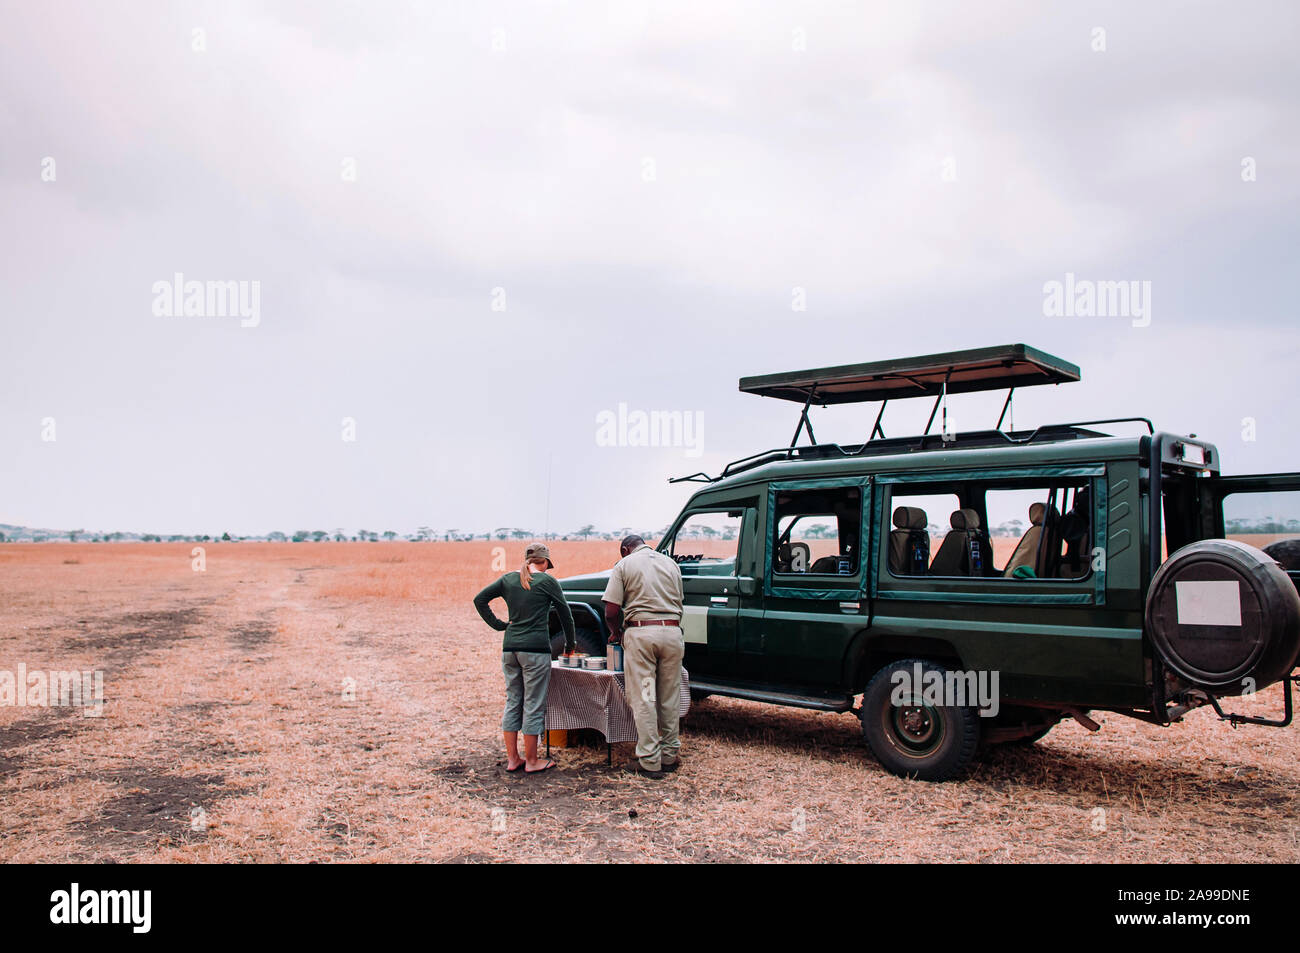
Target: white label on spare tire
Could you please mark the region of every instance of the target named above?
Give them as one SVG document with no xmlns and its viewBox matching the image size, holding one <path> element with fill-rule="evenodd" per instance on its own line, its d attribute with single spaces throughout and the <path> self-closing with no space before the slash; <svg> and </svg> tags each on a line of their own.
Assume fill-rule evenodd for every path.
<svg viewBox="0 0 1300 953">
<path fill-rule="evenodd" d="M 1228 626 L 1242 626 L 1239 582 L 1233 580 L 1211 581 L 1175 581 L 1177 620 L 1180 625 Z"/>
</svg>

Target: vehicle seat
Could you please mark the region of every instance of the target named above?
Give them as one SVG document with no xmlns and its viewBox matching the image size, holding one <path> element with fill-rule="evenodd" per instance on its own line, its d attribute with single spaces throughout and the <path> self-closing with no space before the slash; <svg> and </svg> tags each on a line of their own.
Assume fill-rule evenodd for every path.
<svg viewBox="0 0 1300 953">
<path fill-rule="evenodd" d="M 930 575 L 955 576 L 983 576 L 986 572 L 978 512 L 972 509 L 960 509 L 953 512 L 950 517 L 951 530 L 946 534 L 930 566 Z"/>
<path fill-rule="evenodd" d="M 1035 577 L 1042 578 L 1048 577 L 1053 567 L 1052 542 L 1056 534 L 1059 515 L 1053 506 L 1050 511 L 1046 503 L 1034 502 L 1029 508 L 1030 527 L 1015 548 L 1003 572 L 1004 577 L 1010 577 L 1018 566 L 1028 566 L 1034 571 Z"/>
<path fill-rule="evenodd" d="M 782 544 L 779 548 L 776 571 L 781 573 L 808 572 L 811 555 L 811 550 L 807 543 L 799 542 Z M 801 568 L 795 569 L 797 554 L 801 554 L 798 564 Z"/>
<path fill-rule="evenodd" d="M 916 507 L 898 506 L 893 513 L 893 524 L 895 528 L 890 533 L 890 569 L 897 575 L 925 575 L 928 570 L 930 542 L 927 530 L 928 518 L 924 510 Z"/>
<path fill-rule="evenodd" d="M 839 574 L 839 569 L 840 555 L 830 555 L 819 558 L 812 566 L 809 571 L 812 573 L 823 574 Z"/>
</svg>

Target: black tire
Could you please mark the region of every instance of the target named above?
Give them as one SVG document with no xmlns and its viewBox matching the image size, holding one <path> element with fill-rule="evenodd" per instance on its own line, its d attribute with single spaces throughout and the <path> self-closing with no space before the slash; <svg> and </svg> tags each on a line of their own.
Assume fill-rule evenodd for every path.
<svg viewBox="0 0 1300 953">
<path fill-rule="evenodd" d="M 1262 551 L 1268 555 L 1281 565 L 1285 571 L 1300 571 L 1300 538 L 1289 538 L 1276 541 L 1264 547 Z"/>
<path fill-rule="evenodd" d="M 980 720 L 977 710 L 970 706 L 936 706 L 923 703 L 907 706 L 895 706 L 892 701 L 895 688 L 894 672 L 904 671 L 910 676 L 919 664 L 923 673 L 932 671 L 944 675 L 947 669 L 935 663 L 917 659 L 908 659 L 886 664 L 873 676 L 864 693 L 862 708 L 862 723 L 865 742 L 882 765 L 899 776 L 927 781 L 946 781 L 962 773 L 974 759 L 980 740 Z"/>
<path fill-rule="evenodd" d="M 577 628 L 575 636 L 576 650 L 593 656 L 606 657 L 606 646 L 602 636 L 591 629 Z M 564 652 L 564 634 L 562 630 L 551 637 L 551 653 L 553 659 L 558 657 Z"/>
<path fill-rule="evenodd" d="M 1215 695 L 1233 695 L 1256 691 L 1281 679 L 1294 667 L 1300 652 L 1300 597 L 1294 584 L 1275 560 L 1257 548 L 1232 540 L 1207 538 L 1180 548 L 1167 559 L 1151 581 L 1145 611 L 1146 631 L 1168 667 L 1193 685 L 1211 690 Z M 1183 586 L 1226 586 L 1231 599 L 1216 597 L 1213 603 L 1205 596 L 1196 602 L 1189 596 L 1185 607 L 1179 593 Z"/>
</svg>

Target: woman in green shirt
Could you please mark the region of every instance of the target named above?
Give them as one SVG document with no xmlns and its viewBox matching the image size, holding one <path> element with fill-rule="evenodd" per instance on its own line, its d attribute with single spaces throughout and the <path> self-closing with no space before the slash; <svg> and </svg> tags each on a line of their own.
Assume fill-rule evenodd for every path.
<svg viewBox="0 0 1300 953">
<path fill-rule="evenodd" d="M 554 761 L 538 759 L 538 740 L 544 728 L 546 700 L 551 668 L 549 617 L 552 606 L 557 611 L 565 634 L 565 652 L 571 652 L 576 644 L 573 618 L 558 582 L 549 574 L 553 567 L 548 547 L 535 543 L 527 548 L 521 571 L 507 573 L 478 593 L 473 600 L 476 609 L 489 626 L 504 633 L 502 663 L 507 692 L 502 728 L 508 761 L 506 770 L 536 773 L 555 767 Z M 502 598 L 507 604 L 509 621 L 502 621 L 488 605 L 494 598 Z M 523 730 L 526 753 L 522 758 L 518 751 L 518 733 Z"/>
</svg>

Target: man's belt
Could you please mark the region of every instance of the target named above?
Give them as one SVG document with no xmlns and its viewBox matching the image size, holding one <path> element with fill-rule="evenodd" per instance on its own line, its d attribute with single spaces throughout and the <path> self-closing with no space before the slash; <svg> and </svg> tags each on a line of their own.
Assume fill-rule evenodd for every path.
<svg viewBox="0 0 1300 953">
<path fill-rule="evenodd" d="M 680 627 L 680 620 L 642 620 L 640 621 L 630 621 L 624 623 L 624 628 L 644 626 L 665 626 Z"/>
</svg>

